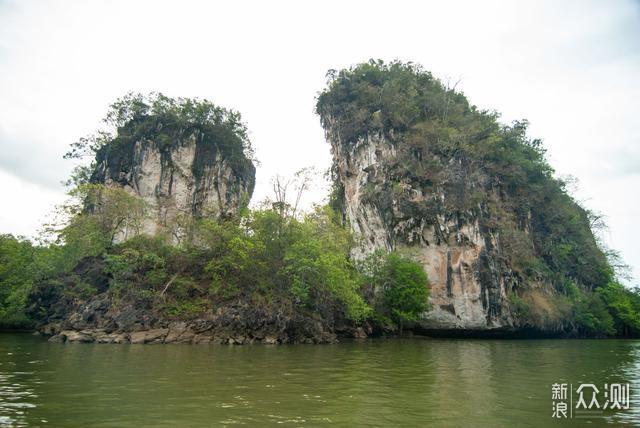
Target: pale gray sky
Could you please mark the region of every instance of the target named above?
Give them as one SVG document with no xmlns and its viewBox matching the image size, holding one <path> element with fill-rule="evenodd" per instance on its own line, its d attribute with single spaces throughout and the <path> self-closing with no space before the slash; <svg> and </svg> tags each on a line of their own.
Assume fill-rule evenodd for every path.
<svg viewBox="0 0 640 428">
<path fill-rule="evenodd" d="M 111 101 L 129 91 L 160 91 L 171 96 L 201 97 L 242 112 L 261 162 L 254 201 L 269 194 L 269 178 L 278 173 L 286 175 L 311 164 L 324 169 L 330 164 L 330 153 L 313 110 L 315 94 L 324 86 L 326 69 L 343 67 L 372 58 L 395 59 L 418 62 L 441 78 L 455 83 L 478 107 L 499 110 L 505 122 L 526 117 L 531 122 L 530 135 L 544 139 L 551 163 L 561 175 L 571 174 L 580 180 L 576 196 L 589 208 L 603 213 L 610 227 L 604 239 L 633 266 L 636 279 L 640 274 L 640 228 L 636 227 L 640 212 L 640 128 L 638 124 L 640 92 L 640 3 L 636 1 L 365 1 L 93 1 L 0 1 L 0 233 L 33 235 L 53 205 L 65 199 L 61 184 L 73 165 L 61 159 L 69 143 L 95 130 Z M 323 192 L 317 189 L 311 199 L 321 199 Z"/>
</svg>

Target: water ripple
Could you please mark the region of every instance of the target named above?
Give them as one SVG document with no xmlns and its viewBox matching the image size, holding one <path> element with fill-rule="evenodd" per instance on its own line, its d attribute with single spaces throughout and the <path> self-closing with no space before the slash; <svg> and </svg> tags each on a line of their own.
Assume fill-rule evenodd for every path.
<svg viewBox="0 0 640 428">
<path fill-rule="evenodd" d="M 0 335 L 0 426 L 209 426 L 213 425 L 384 426 L 537 426 L 551 424 L 550 384 L 557 382 L 629 382 L 633 393 L 630 410 L 593 421 L 593 427 L 604 423 L 640 425 L 640 341 L 581 341 L 379 340 L 346 342 L 338 345 L 265 347 L 88 345 L 53 344 L 27 335 Z M 567 420 L 568 427 L 581 425 Z"/>
</svg>

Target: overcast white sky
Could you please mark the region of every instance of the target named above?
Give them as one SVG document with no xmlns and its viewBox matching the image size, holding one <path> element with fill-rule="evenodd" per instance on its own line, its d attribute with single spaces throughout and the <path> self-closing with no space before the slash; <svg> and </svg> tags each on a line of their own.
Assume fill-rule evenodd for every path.
<svg viewBox="0 0 640 428">
<path fill-rule="evenodd" d="M 160 91 L 171 96 L 201 97 L 242 112 L 261 163 L 254 202 L 268 195 L 270 178 L 277 173 L 287 175 L 304 166 L 329 167 L 329 147 L 313 111 L 315 95 L 323 87 L 327 69 L 345 67 L 371 58 L 398 59 L 420 63 L 441 79 L 460 80 L 459 87 L 478 107 L 499 110 L 505 122 L 526 117 L 531 122 L 530 135 L 544 139 L 550 160 L 559 175 L 571 174 L 580 180 L 575 196 L 589 208 L 603 213 L 610 227 L 605 237 L 607 245 L 619 250 L 634 270 L 635 285 L 640 275 L 640 228 L 637 224 L 640 212 L 640 3 L 636 1 L 421 1 L 199 1 L 0 1 L 0 233 L 33 235 L 53 205 L 65 199 L 62 184 L 73 165 L 61 158 L 70 143 L 96 129 L 110 102 L 129 91 Z M 312 197 L 320 201 L 324 192 L 318 189 Z"/>
</svg>

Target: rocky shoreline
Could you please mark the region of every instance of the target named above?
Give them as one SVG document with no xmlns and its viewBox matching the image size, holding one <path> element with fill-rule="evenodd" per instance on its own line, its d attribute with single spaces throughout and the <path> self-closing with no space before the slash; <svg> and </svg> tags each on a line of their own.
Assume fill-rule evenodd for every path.
<svg viewBox="0 0 640 428">
<path fill-rule="evenodd" d="M 49 337 L 50 342 L 109 343 L 130 343 L 134 344 L 151 343 L 230 344 L 251 344 L 336 343 L 338 335 L 349 337 L 365 337 L 372 332 L 370 327 L 356 327 L 347 323 L 324 319 L 311 313 L 297 313 L 275 308 L 255 307 L 245 302 L 234 302 L 203 313 L 198 317 L 190 319 L 171 319 L 158 312 L 135 301 L 124 304 L 116 304 L 104 293 L 86 301 L 62 298 L 55 300 L 54 304 L 46 306 L 49 311 L 39 321 L 36 332 Z"/>
<path fill-rule="evenodd" d="M 50 322 L 39 327 L 36 332 L 48 337 L 51 342 L 105 343 L 158 344 L 162 343 L 221 344 L 237 345 L 258 343 L 269 344 L 306 343 L 310 344 L 333 343 L 337 342 L 337 333 L 319 320 L 306 317 L 279 317 L 256 310 L 249 314 L 236 308 L 225 308 L 218 311 L 218 315 L 207 319 L 199 319 L 188 321 L 170 321 L 159 319 L 149 323 L 140 323 L 118 324 L 118 318 L 103 318 L 89 322 L 83 321 L 82 317 L 72 316 L 62 320 Z M 341 332 L 353 337 L 367 337 L 363 328 L 345 328 Z M 96 313 L 89 313 L 87 318 L 94 318 Z"/>
<path fill-rule="evenodd" d="M 258 344 L 311 343 L 334 343 L 338 341 L 335 334 L 328 332 L 324 332 L 312 337 L 305 337 L 291 336 L 285 332 L 279 332 L 262 334 L 257 332 L 234 333 L 217 331 L 207 326 L 197 323 L 173 322 L 166 328 L 157 328 L 145 330 L 128 332 L 112 332 L 99 328 L 92 328 L 80 330 L 60 330 L 59 326 L 46 325 L 38 331 L 42 334 L 50 336 L 49 341 L 60 343 L 70 342 L 81 343 L 119 344 L 168 344 L 172 343 L 195 344 L 214 344 L 227 345 Z"/>
</svg>

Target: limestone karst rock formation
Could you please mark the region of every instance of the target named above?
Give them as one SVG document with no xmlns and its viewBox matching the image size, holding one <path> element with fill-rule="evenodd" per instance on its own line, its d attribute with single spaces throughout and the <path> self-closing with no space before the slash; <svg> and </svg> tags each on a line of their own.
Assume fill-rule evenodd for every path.
<svg viewBox="0 0 640 428">
<path fill-rule="evenodd" d="M 608 264 L 590 229 L 589 214 L 569 196 L 545 159 L 540 141 L 526 137 L 526 121 L 505 125 L 500 124 L 495 113 L 481 110 L 470 104 L 464 95 L 448 87 L 419 66 L 397 62 L 388 64 L 372 61 L 344 70 L 330 72 L 328 86 L 319 96 L 316 107 L 333 155 L 333 204 L 353 231 L 357 243 L 352 255 L 359 260 L 377 249 L 401 251 L 422 264 L 430 282 L 430 307 L 419 323 L 426 330 L 469 330 L 510 329 L 531 326 L 547 330 L 555 328 L 568 309 L 558 297 L 572 287 L 592 290 L 608 281 Z"/>
<path fill-rule="evenodd" d="M 334 154 L 334 169 L 339 186 L 343 189 L 345 215 L 358 242 L 353 257 L 361 258 L 379 248 L 390 250 L 405 249 L 424 266 L 430 281 L 430 309 L 421 324 L 430 329 L 467 329 L 472 330 L 512 326 L 513 322 L 507 301 L 507 290 L 511 285 L 509 275 L 500 275 L 498 255 L 495 249 L 495 238 L 480 226 L 478 219 L 463 223 L 455 215 L 437 214 L 433 224 L 402 210 L 402 206 L 396 202 L 390 212 L 384 212 L 379 205 L 379 200 L 369 198 L 366 193 L 377 190 L 381 199 L 387 176 L 383 161 L 394 156 L 393 144 L 382 135 L 375 134 L 359 139 L 354 145 L 344 145 L 333 128 L 329 126 L 326 131 Z M 429 198 L 445 198 L 445 194 L 425 195 L 405 184 L 397 182 L 401 189 L 400 198 L 410 198 L 415 202 Z"/>
<path fill-rule="evenodd" d="M 154 235 L 162 231 L 172 236 L 174 241 L 180 241 L 184 232 L 184 226 L 191 220 L 205 217 L 217 219 L 231 216 L 249 202 L 255 183 L 255 167 L 244 151 L 244 129 L 237 122 L 229 123 L 227 110 L 212 110 L 220 116 L 210 120 L 186 119 L 180 124 L 170 126 L 173 122 L 160 114 L 150 114 L 129 121 L 119 128 L 115 139 L 98 150 L 91 182 L 121 189 L 144 200 L 146 214 L 140 227 L 133 231 L 123 226 L 115 240 L 122 241 L 140 233 Z"/>
</svg>

